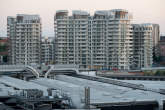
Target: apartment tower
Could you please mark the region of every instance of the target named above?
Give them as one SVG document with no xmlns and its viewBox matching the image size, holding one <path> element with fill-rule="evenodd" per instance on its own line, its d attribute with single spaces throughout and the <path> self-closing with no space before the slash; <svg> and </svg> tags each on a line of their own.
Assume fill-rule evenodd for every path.
<svg viewBox="0 0 165 110">
<path fill-rule="evenodd" d="M 153 61 L 153 48 L 154 46 L 153 41 L 153 37 L 154 25 L 152 24 L 132 24 L 133 28 L 133 35 L 134 39 L 133 37 L 134 44 L 133 42 L 134 46 L 134 54 L 133 57 L 134 55 L 133 63 L 134 61 L 133 68 L 131 69 L 136 69 L 147 68 L 152 67 Z"/>
<path fill-rule="evenodd" d="M 159 49 L 158 44 L 160 40 L 160 28 L 158 24 L 152 24 L 152 37 L 153 41 L 152 39 L 153 43 L 153 55 L 158 56 L 160 55 L 158 55 L 158 51 Z"/>
<path fill-rule="evenodd" d="M 88 64 L 88 56 L 89 58 L 88 49 L 88 44 L 89 46 L 88 39 L 88 19 L 89 15 L 87 12 L 83 11 L 73 11 L 71 16 L 68 15 L 68 11 L 66 10 L 59 10 L 61 11 L 57 11 L 54 18 L 55 28 L 55 43 L 56 45 L 55 54 L 56 63 L 59 64 L 72 64 L 79 65 L 80 68 L 87 68 Z"/>
<path fill-rule="evenodd" d="M 41 33 L 41 20 L 39 16 L 40 15 L 33 15 L 19 14 L 15 17 L 7 17 L 7 36 L 9 37 L 10 41 L 10 63 L 13 64 L 21 64 L 25 65 L 30 64 L 40 64 L 41 59 L 40 55 L 41 51 L 40 53 Z"/>
<path fill-rule="evenodd" d="M 74 11 L 72 12 L 72 16 L 68 16 L 68 11 L 65 10 L 57 11 L 55 17 L 54 22 L 55 20 L 55 29 L 56 49 L 56 63 L 59 64 L 75 64 L 79 65 L 80 68 L 89 69 L 94 69 L 98 70 L 103 69 L 119 69 L 126 70 L 130 69 L 132 61 L 133 50 L 133 40 L 132 27 L 130 22 L 132 18 L 132 15 L 125 10 L 117 9 L 118 10 L 102 11 L 96 11 L 94 15 L 95 16 L 90 16 L 88 12 L 82 11 Z"/>
<path fill-rule="evenodd" d="M 115 10 L 103 11 L 96 11 L 93 17 L 92 22 L 91 29 L 91 33 L 92 33 L 90 37 L 91 38 L 90 43 L 92 47 L 91 49 L 92 53 L 92 58 L 91 56 L 92 61 L 91 65 L 93 69 L 98 69 L 98 70 L 102 69 L 106 70 L 106 69 L 110 70 L 115 69 L 123 70 L 127 70 L 131 68 L 133 51 L 133 38 L 131 22 L 132 16 L 127 10 L 119 9 L 113 9 Z"/>
</svg>

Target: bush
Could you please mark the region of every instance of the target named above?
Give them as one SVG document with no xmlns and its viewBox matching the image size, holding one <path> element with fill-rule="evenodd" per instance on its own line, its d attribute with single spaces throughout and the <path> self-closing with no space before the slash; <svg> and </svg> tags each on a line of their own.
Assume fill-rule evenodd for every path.
<svg viewBox="0 0 165 110">
<path fill-rule="evenodd" d="M 151 76 L 155 75 L 155 72 L 153 71 L 144 71 L 144 76 Z"/>
<path fill-rule="evenodd" d="M 0 45 L 0 52 L 2 52 L 7 51 L 7 45 Z"/>
</svg>

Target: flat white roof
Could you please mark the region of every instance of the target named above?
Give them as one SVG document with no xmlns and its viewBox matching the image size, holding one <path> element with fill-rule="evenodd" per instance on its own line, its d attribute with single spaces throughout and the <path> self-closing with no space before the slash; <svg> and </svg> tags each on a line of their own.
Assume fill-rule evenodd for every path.
<svg viewBox="0 0 165 110">
<path fill-rule="evenodd" d="M 37 89 L 41 90 L 46 94 L 45 92 L 47 91 L 48 87 L 42 86 L 35 83 L 29 82 L 15 78 L 10 77 L 6 76 L 1 76 L 0 79 L 0 83 L 2 83 L 14 88 L 21 89 Z"/>
<path fill-rule="evenodd" d="M 165 81 L 154 81 L 140 80 L 121 80 L 121 81 L 135 84 L 141 84 L 145 86 L 146 87 L 156 89 L 165 89 Z"/>
<path fill-rule="evenodd" d="M 68 84 L 73 84 L 77 85 L 81 87 L 90 86 L 88 87 L 92 88 L 91 90 L 91 98 L 96 99 L 94 100 L 91 99 L 91 101 L 94 103 L 99 102 L 106 103 L 104 102 L 109 103 L 127 102 L 138 101 L 151 101 L 155 100 L 160 101 L 164 99 L 165 99 L 165 95 L 161 95 L 161 94 L 148 91 L 136 90 L 130 89 L 132 88 L 123 87 L 111 84 L 104 83 L 100 82 L 94 81 L 78 78 L 73 77 L 64 75 L 57 75 L 56 79 L 61 81 L 68 82 Z"/>
</svg>

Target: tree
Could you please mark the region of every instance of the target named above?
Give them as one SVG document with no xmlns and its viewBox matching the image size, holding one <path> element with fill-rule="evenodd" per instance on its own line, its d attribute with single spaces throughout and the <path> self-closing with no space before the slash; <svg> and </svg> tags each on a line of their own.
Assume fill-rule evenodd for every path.
<svg viewBox="0 0 165 110">
<path fill-rule="evenodd" d="M 165 71 L 161 71 L 159 70 L 154 74 L 157 76 L 165 76 Z"/>
<path fill-rule="evenodd" d="M 7 51 L 7 45 L 5 44 L 0 44 L 0 52 L 4 52 Z"/>
<path fill-rule="evenodd" d="M 161 61 L 161 57 L 160 56 L 156 56 L 154 52 L 153 55 L 153 61 L 156 62 L 160 62 Z"/>
</svg>

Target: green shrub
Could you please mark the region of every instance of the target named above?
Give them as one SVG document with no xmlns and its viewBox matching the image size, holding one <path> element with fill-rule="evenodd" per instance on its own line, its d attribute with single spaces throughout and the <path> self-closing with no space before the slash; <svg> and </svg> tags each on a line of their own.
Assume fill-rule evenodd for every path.
<svg viewBox="0 0 165 110">
<path fill-rule="evenodd" d="M 165 71 L 161 70 L 163 71 L 158 70 L 155 74 L 157 76 L 165 76 Z"/>
<path fill-rule="evenodd" d="M 0 43 L 0 52 L 8 51 L 7 50 L 7 45 L 1 45 Z"/>
</svg>

